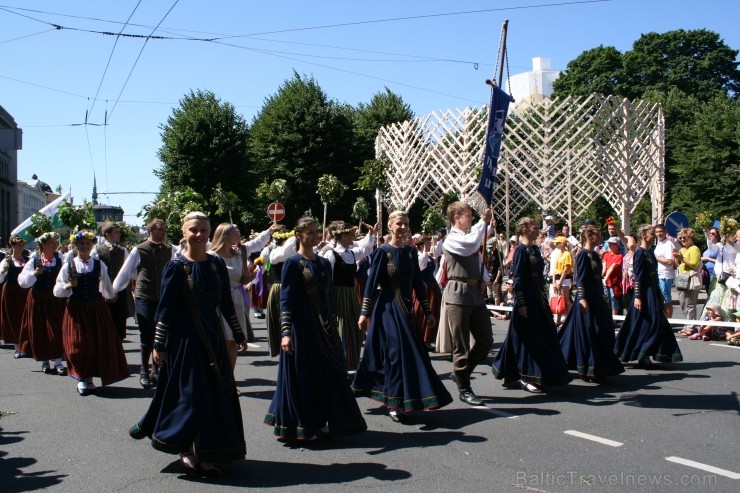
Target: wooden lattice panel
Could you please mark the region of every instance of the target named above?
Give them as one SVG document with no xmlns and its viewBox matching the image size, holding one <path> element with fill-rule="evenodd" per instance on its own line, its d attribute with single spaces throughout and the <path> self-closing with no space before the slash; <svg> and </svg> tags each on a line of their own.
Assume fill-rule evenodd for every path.
<svg viewBox="0 0 740 493">
<path fill-rule="evenodd" d="M 529 103 L 510 112 L 503 142 L 492 206 L 497 215 L 515 218 L 533 201 L 543 210 L 568 218 L 581 216 L 600 194 L 622 215 L 623 223 L 628 227 L 628 215 L 647 192 L 653 196 L 654 220 L 662 216 L 664 180 L 664 131 L 662 110 L 658 104 L 594 95 Z M 389 175 L 391 195 L 385 198 L 387 204 L 407 209 L 419 198 L 429 206 L 436 205 L 444 194 L 454 192 L 481 212 L 485 205 L 476 191 L 483 153 L 488 108 L 484 107 L 440 112 L 381 128 L 375 145 L 378 158 L 387 157 L 391 164 Z"/>
</svg>

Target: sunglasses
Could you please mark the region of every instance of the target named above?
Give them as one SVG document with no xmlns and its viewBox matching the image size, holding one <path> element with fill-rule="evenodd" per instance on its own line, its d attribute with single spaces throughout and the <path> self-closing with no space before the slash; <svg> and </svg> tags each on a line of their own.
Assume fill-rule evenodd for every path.
<svg viewBox="0 0 740 493">
<path fill-rule="evenodd" d="M 684 236 L 685 237 L 678 237 L 678 240 L 683 241 L 681 240 L 685 240 L 688 238 Z"/>
</svg>

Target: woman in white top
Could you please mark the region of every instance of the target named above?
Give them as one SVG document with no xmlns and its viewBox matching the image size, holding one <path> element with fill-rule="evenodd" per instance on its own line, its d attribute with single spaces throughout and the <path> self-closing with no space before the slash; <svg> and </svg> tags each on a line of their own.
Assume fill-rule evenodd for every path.
<svg viewBox="0 0 740 493">
<path fill-rule="evenodd" d="M 731 277 L 737 278 L 738 274 L 736 267 L 736 261 L 740 252 L 740 245 L 736 240 L 735 231 L 724 231 L 720 239 L 717 234 L 710 234 L 715 231 L 722 233 L 714 227 L 712 231 L 705 229 L 707 240 L 708 250 L 718 253 L 714 269 L 715 276 L 710 286 L 711 294 L 699 319 L 703 319 L 706 314 L 706 306 L 712 302 L 720 303 L 723 319 L 728 320 L 732 313 L 738 309 L 738 295 L 726 285 L 726 280 Z"/>
</svg>

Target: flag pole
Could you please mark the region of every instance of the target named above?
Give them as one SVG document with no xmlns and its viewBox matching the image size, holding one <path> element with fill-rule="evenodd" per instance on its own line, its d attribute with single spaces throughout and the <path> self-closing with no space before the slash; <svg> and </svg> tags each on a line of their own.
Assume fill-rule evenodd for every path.
<svg viewBox="0 0 740 493">
<path fill-rule="evenodd" d="M 502 26 L 501 40 L 498 53 L 498 57 L 500 62 L 497 73 L 497 82 L 495 83 L 487 78 L 485 82 L 491 89 L 492 94 L 496 86 L 501 87 L 505 60 L 506 58 L 506 40 L 508 29 L 508 19 L 505 19 Z M 484 230 L 483 238 L 481 248 L 482 252 L 481 269 L 481 282 L 483 278 L 483 271 L 486 267 L 487 259 L 487 255 L 486 248 L 489 224 L 486 224 Z M 492 208 L 493 194 L 486 204 L 486 208 Z M 491 212 L 493 221 L 495 224 L 495 215 L 493 210 Z M 489 113 L 495 110 L 493 108 L 489 107 Z"/>
</svg>

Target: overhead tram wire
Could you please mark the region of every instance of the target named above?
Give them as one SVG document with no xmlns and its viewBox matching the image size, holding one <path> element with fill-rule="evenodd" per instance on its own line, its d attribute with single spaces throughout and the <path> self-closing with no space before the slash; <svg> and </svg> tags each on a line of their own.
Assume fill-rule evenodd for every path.
<svg viewBox="0 0 740 493">
<path fill-rule="evenodd" d="M 24 39 L 42 34 L 54 31 L 57 29 L 53 28 L 49 29 L 35 33 L 30 34 L 18 37 L 3 41 L 0 41 L 0 45 Z"/>
<path fill-rule="evenodd" d="M 126 87 L 134 70 L 137 65 L 140 58 L 150 38 L 157 30 L 162 23 L 172 11 L 179 2 L 179 0 L 175 0 L 172 5 L 159 22 L 152 30 L 150 35 L 143 44 L 141 49 L 124 83 L 108 116 L 109 119 L 115 110 L 122 94 Z"/>
<path fill-rule="evenodd" d="M 98 97 L 101 89 L 111 61 L 121 35 L 131 19 L 140 5 L 142 0 L 139 0 L 118 34 L 116 37 L 114 44 L 112 48 L 99 84 L 92 102 L 92 106 L 90 109 L 91 114 L 94 107 Z"/>
</svg>

